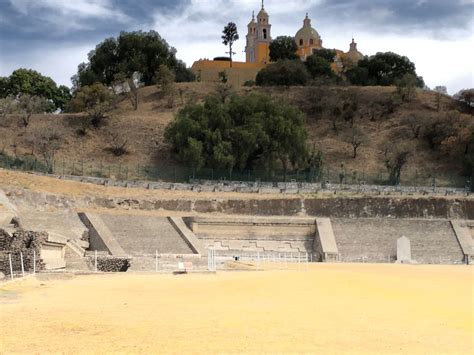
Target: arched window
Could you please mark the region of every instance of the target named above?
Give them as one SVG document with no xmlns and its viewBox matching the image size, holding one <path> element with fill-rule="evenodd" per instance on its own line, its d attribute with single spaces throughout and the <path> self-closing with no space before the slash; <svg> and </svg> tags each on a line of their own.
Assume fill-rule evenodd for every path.
<svg viewBox="0 0 474 355">
<path fill-rule="evenodd" d="M 263 29 L 263 39 L 267 39 L 267 30 L 265 29 Z"/>
<path fill-rule="evenodd" d="M 313 45 L 314 44 L 314 40 L 312 39 L 310 39 L 310 45 Z"/>
<path fill-rule="evenodd" d="M 299 43 L 301 47 L 302 45 L 303 47 L 303 39 L 300 39 Z"/>
</svg>

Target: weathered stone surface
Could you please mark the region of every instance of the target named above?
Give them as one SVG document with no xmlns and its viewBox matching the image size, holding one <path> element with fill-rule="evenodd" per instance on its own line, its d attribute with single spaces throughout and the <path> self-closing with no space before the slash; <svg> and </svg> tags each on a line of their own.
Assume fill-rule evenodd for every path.
<svg viewBox="0 0 474 355">
<path fill-rule="evenodd" d="M 411 245 L 410 241 L 407 237 L 403 236 L 401 238 L 397 239 L 397 262 L 402 263 L 410 263 L 412 262 L 411 251 Z"/>
<path fill-rule="evenodd" d="M 343 197 L 339 198 L 323 198 L 305 199 L 306 214 L 313 216 L 338 217 L 364 218 L 381 217 L 412 218 L 450 218 L 454 210 L 456 216 L 462 215 L 467 216 L 474 214 L 474 199 L 466 199 L 460 200 L 454 199 L 432 198 L 416 198 L 370 197 L 352 198 Z"/>
<path fill-rule="evenodd" d="M 203 213 L 211 213 L 216 212 L 218 211 L 217 202 L 216 200 L 196 200 L 194 204 L 194 209 L 196 212 Z"/>
<path fill-rule="evenodd" d="M 267 200 L 231 200 L 219 201 L 218 207 L 219 205 L 218 211 L 227 214 L 242 214 L 262 216 L 290 216 L 299 214 L 301 211 L 301 199 L 269 199 Z"/>
<path fill-rule="evenodd" d="M 155 202 L 155 209 L 161 209 L 169 211 L 174 211 L 191 212 L 192 210 L 191 205 L 192 207 L 192 201 L 188 200 L 159 200 Z"/>
<path fill-rule="evenodd" d="M 395 241 L 403 235 L 410 235 L 412 258 L 417 262 L 425 264 L 458 264 L 463 263 L 464 256 L 449 220 L 407 219 L 367 218 L 331 218 L 332 223 L 340 255 L 343 262 L 359 262 L 363 261 L 376 263 L 395 262 L 397 253 Z"/>
</svg>

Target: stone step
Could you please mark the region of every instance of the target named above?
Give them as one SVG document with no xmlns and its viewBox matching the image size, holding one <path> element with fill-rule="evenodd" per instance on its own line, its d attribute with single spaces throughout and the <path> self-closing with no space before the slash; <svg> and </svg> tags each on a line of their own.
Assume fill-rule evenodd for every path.
<svg viewBox="0 0 474 355">
<path fill-rule="evenodd" d="M 72 253 L 79 257 L 83 257 L 84 256 L 86 252 L 85 249 L 80 246 L 76 241 L 77 240 L 69 240 L 66 245 Z"/>
<path fill-rule="evenodd" d="M 75 259 L 66 259 L 66 269 L 70 271 L 92 271 L 92 267 L 89 264 L 86 258 L 79 258 Z"/>
</svg>

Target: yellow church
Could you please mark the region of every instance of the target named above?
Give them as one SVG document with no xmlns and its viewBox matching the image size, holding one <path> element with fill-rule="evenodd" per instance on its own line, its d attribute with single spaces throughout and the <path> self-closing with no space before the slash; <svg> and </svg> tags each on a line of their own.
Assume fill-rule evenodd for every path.
<svg viewBox="0 0 474 355">
<path fill-rule="evenodd" d="M 246 44 L 245 50 L 246 56 L 246 62 L 232 62 L 232 68 L 229 60 L 224 60 L 217 58 L 215 60 L 203 59 L 197 61 L 193 64 L 192 69 L 200 81 L 218 81 L 218 73 L 225 70 L 231 83 L 240 85 L 249 80 L 255 80 L 256 74 L 270 62 L 270 45 L 272 41 L 270 17 L 262 0 L 262 7 L 256 17 L 252 13 L 252 17 L 247 27 Z M 297 54 L 304 62 L 308 56 L 323 48 L 323 40 L 317 31 L 312 27 L 311 20 L 307 14 L 303 21 L 303 27 L 298 31 L 294 37 L 297 45 Z M 363 54 L 358 51 L 357 46 L 353 38 L 348 53 L 335 49 L 336 55 L 335 61 L 332 65 L 332 69 L 337 73 L 342 72 L 347 65 L 355 64 L 363 58 Z"/>
</svg>

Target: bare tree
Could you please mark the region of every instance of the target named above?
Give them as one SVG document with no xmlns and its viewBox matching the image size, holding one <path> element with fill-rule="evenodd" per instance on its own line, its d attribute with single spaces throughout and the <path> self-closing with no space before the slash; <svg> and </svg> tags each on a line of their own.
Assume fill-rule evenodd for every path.
<svg viewBox="0 0 474 355">
<path fill-rule="evenodd" d="M 53 173 L 55 158 L 57 153 L 60 149 L 62 145 L 63 141 L 64 133 L 57 127 L 40 127 L 35 129 L 31 131 L 28 138 L 29 142 L 32 146 L 32 153 L 36 156 L 46 164 L 47 169 L 49 173 Z"/>
<path fill-rule="evenodd" d="M 338 134 L 339 131 L 338 130 L 337 123 L 339 120 L 342 114 L 342 110 L 337 106 L 335 106 L 332 111 L 330 115 L 330 120 L 332 123 L 332 127 L 335 133 Z"/>
<path fill-rule="evenodd" d="M 33 114 L 37 114 L 45 112 L 47 105 L 47 101 L 43 98 L 38 96 L 34 96 L 27 94 L 22 94 L 18 100 L 18 104 L 16 106 L 16 110 L 20 115 L 21 120 L 22 124 L 25 128 L 29 125 L 31 118 Z"/>
<path fill-rule="evenodd" d="M 404 118 L 402 121 L 410 130 L 412 134 L 413 139 L 418 139 L 419 137 L 425 121 L 420 115 L 415 112 L 409 116 Z"/>
<path fill-rule="evenodd" d="M 116 132 L 110 132 L 109 135 L 109 141 L 110 147 L 106 149 L 108 150 L 118 157 L 123 155 L 127 153 L 128 152 L 127 148 L 128 140 L 126 139 L 120 134 Z"/>
<path fill-rule="evenodd" d="M 124 93 L 133 106 L 134 110 L 138 110 L 139 104 L 139 90 L 142 85 L 141 79 L 142 75 L 137 72 L 130 76 L 126 76 L 122 73 L 117 74 L 115 78 L 114 91 L 116 95 Z"/>
<path fill-rule="evenodd" d="M 356 127 L 353 127 L 350 132 L 347 138 L 347 141 L 352 145 L 352 149 L 353 153 L 352 158 L 355 159 L 357 158 L 357 153 L 360 146 L 366 142 L 367 138 L 363 131 Z"/>
</svg>

